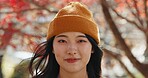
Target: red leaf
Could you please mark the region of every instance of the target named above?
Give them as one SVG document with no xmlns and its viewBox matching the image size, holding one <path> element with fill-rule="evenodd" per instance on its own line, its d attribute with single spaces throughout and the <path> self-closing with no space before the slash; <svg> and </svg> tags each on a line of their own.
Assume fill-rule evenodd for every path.
<svg viewBox="0 0 148 78">
<path fill-rule="evenodd" d="M 7 16 L 3 18 L 0 22 L 0 26 L 2 26 L 6 25 L 7 21 L 13 17 L 11 14 L 8 14 Z"/>
<path fill-rule="evenodd" d="M 116 3 L 121 3 L 121 0 L 115 0 Z"/>
<path fill-rule="evenodd" d="M 30 3 L 25 2 L 25 0 L 10 0 L 10 5 L 16 13 L 17 12 L 18 12 L 22 10 L 28 9 L 30 7 Z"/>
<path fill-rule="evenodd" d="M 2 21 L 1 19 L 0 26 L 1 26 L 5 25 L 6 21 L 4 18 Z"/>
<path fill-rule="evenodd" d="M 16 7 L 17 3 L 17 1 L 15 0 L 10 0 L 10 4 L 12 7 Z"/>
<path fill-rule="evenodd" d="M 9 32 L 6 31 L 4 34 L 3 36 L 2 34 L 1 42 L 2 40 L 2 45 L 1 43 L 0 48 L 5 48 L 8 44 L 9 46 L 10 41 L 12 37 L 13 33 Z"/>
<path fill-rule="evenodd" d="M 8 27 L 12 27 L 13 25 L 12 21 L 11 23 L 10 21 L 8 24 Z"/>
</svg>

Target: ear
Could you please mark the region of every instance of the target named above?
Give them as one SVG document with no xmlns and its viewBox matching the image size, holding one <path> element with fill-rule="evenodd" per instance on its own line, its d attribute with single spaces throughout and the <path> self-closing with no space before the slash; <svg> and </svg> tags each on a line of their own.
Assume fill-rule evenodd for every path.
<svg viewBox="0 0 148 78">
<path fill-rule="evenodd" d="M 94 53 L 93 49 L 91 52 L 92 53 Z"/>
<path fill-rule="evenodd" d="M 94 53 L 94 48 L 92 48 L 91 53 Z"/>
<path fill-rule="evenodd" d="M 52 53 L 55 54 L 53 49 Z"/>
</svg>

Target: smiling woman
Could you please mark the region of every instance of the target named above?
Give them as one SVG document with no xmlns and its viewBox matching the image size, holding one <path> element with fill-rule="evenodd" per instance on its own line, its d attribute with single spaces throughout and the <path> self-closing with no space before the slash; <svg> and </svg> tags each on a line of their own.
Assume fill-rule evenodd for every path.
<svg viewBox="0 0 148 78">
<path fill-rule="evenodd" d="M 87 73 L 86 70 L 86 66 L 89 61 L 91 55 L 92 47 L 91 43 L 89 41 L 85 36 L 86 35 L 79 32 L 64 32 L 66 33 L 62 33 L 56 36 L 53 42 L 53 49 L 55 56 L 55 57 L 57 61 L 60 66 L 59 76 L 65 78 L 64 76 L 66 75 L 70 75 L 68 77 L 72 76 L 76 78 L 83 78 L 85 77 Z M 72 75 L 76 73 L 79 73 L 79 75 Z"/>
<path fill-rule="evenodd" d="M 95 22 L 91 13 L 87 8 L 86 6 L 78 2 L 71 2 L 66 6 L 59 11 L 55 17 L 51 22 L 48 29 L 47 37 L 47 41 L 46 41 L 42 43 L 35 49 L 35 53 L 30 62 L 29 68 L 31 75 L 32 73 L 32 78 L 101 78 L 101 63 L 102 55 L 103 55 L 102 51 L 98 46 L 99 42 L 100 43 L 98 28 L 97 24 Z"/>
</svg>

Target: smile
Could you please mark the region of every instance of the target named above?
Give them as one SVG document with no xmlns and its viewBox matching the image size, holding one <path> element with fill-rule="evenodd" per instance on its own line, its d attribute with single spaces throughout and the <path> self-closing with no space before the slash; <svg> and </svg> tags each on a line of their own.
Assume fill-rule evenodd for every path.
<svg viewBox="0 0 148 78">
<path fill-rule="evenodd" d="M 66 62 L 70 63 L 74 63 L 80 60 L 80 58 L 68 58 L 63 60 L 67 61 Z"/>
</svg>

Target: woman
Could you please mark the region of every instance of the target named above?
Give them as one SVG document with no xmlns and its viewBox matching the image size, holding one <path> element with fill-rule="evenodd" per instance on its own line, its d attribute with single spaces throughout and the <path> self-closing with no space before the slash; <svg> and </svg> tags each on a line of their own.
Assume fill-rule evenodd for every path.
<svg viewBox="0 0 148 78">
<path fill-rule="evenodd" d="M 95 22 L 91 13 L 87 8 L 86 6 L 78 2 L 71 2 L 66 6 L 59 11 L 55 17 L 51 22 L 48 29 L 47 37 L 47 41 L 46 41 L 42 43 L 35 49 L 35 53 L 31 60 L 29 67 L 29 69 L 34 78 L 100 78 L 101 76 L 101 64 L 102 52 L 98 45 L 100 43 L 98 28 L 96 23 Z"/>
</svg>

